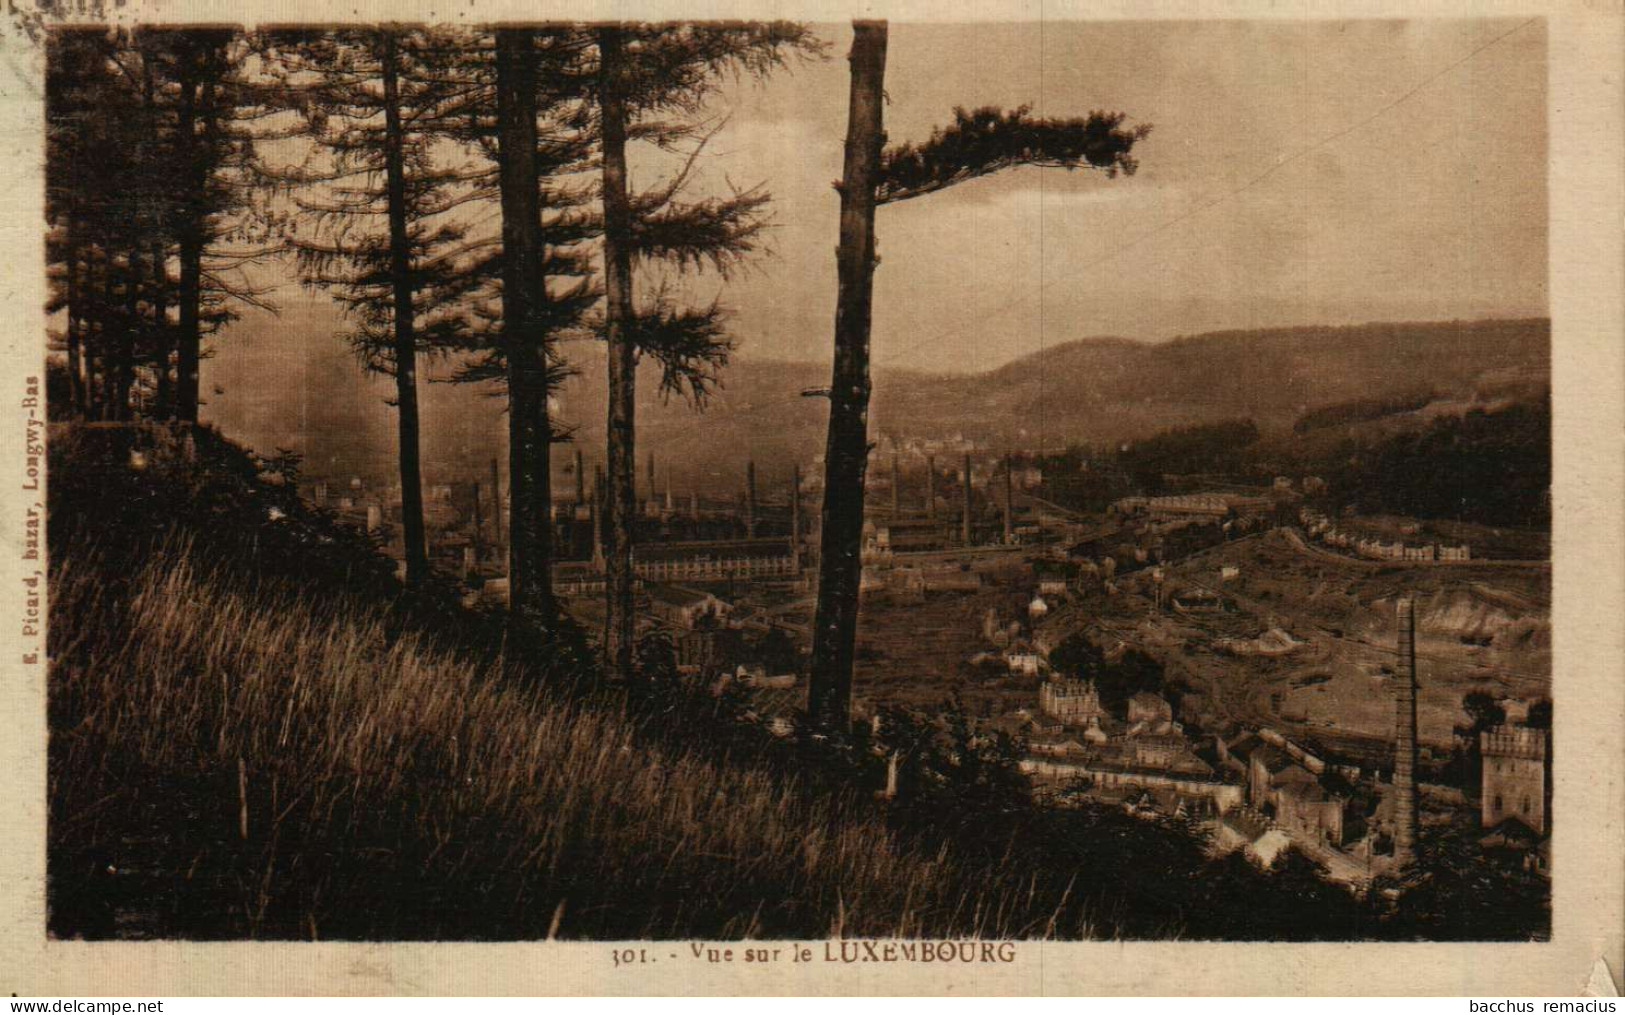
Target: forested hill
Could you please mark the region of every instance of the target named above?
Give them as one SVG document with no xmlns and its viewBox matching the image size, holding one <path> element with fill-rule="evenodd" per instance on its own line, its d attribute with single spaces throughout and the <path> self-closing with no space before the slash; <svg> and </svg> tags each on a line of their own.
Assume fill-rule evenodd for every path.
<svg viewBox="0 0 1625 1015">
<path fill-rule="evenodd" d="M 882 376 L 877 394 L 887 416 L 957 428 L 962 417 L 976 420 L 994 436 L 1016 435 L 1011 427 L 1069 442 L 1095 443 L 1136 438 L 1176 426 L 1250 417 L 1264 431 L 1286 429 L 1308 411 L 1330 404 L 1430 390 L 1449 400 L 1477 401 L 1543 392 L 1549 384 L 1550 321 L 1530 320 L 1387 324 L 1216 332 L 1155 344 L 1116 339 L 1087 339 L 1057 346 L 980 376 L 891 385 Z"/>
<path fill-rule="evenodd" d="M 1047 447 L 1125 441 L 1185 425 L 1251 418 L 1266 435 L 1289 433 L 1301 416 L 1360 400 L 1414 400 L 1419 392 L 1466 405 L 1544 393 L 1549 385 L 1550 327 L 1546 319 L 1432 323 L 1400 323 L 1217 332 L 1156 344 L 1117 338 L 1091 338 L 1065 343 L 987 373 L 929 375 L 876 368 L 872 429 L 878 434 L 949 437 L 959 434 L 996 445 L 1031 446 L 1041 435 Z M 703 417 L 677 401 L 662 401 L 653 371 L 640 370 L 639 445 L 674 467 L 679 491 L 690 484 L 736 486 L 747 453 L 767 468 L 787 471 L 792 454 L 803 462 L 823 448 L 826 402 L 800 396 L 804 388 L 829 384 L 828 365 L 758 359 L 748 351 L 722 375 L 723 385 Z M 310 465 L 327 464 L 335 448 L 367 449 L 369 457 L 387 460 L 394 443 L 382 386 L 369 387 L 358 400 L 342 347 L 309 335 L 305 379 L 323 392 L 293 382 L 282 397 L 299 399 L 292 407 L 273 404 L 275 396 L 237 400 L 244 388 L 228 379 L 215 417 L 227 432 L 265 451 L 282 445 L 305 451 Z M 504 428 L 499 400 L 471 400 L 455 386 L 434 384 L 424 390 L 426 468 L 431 476 L 479 470 L 490 454 L 476 445 L 498 440 Z M 599 348 L 575 344 L 566 350 L 580 374 L 566 383 L 559 404 L 590 462 L 602 455 L 605 373 Z M 256 351 L 224 350 L 234 375 L 257 377 Z"/>
</svg>

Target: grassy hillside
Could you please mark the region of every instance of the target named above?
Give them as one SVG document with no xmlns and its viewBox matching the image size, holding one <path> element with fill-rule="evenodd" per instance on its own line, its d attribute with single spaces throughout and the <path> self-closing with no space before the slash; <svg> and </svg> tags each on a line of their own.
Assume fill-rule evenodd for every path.
<svg viewBox="0 0 1625 1015">
<path fill-rule="evenodd" d="M 417 636 L 387 638 L 380 617 L 361 609 L 304 610 L 296 593 L 204 571 L 182 543 L 157 556 L 111 603 L 92 559 L 69 559 L 56 569 L 54 614 L 61 638 L 54 677 L 53 926 L 59 934 L 135 931 L 160 935 L 360 938 L 776 936 L 795 933 L 1017 933 L 1033 928 L 994 921 L 1012 885 L 998 875 L 973 887 L 945 858 L 915 854 L 846 796 L 806 799 L 795 782 L 642 742 L 631 714 L 524 691 Z"/>
</svg>

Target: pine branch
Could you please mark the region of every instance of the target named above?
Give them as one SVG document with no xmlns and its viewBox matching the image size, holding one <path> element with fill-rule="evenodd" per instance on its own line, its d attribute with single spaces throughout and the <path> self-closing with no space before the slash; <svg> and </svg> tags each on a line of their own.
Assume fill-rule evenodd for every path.
<svg viewBox="0 0 1625 1015">
<path fill-rule="evenodd" d="M 883 152 L 876 195 L 876 204 L 894 203 L 942 190 L 964 181 L 1022 165 L 1075 169 L 1090 168 L 1104 171 L 1108 177 L 1133 174 L 1139 165 L 1131 153 L 1135 145 L 1150 133 L 1150 124 L 1124 128 L 1125 114 L 1094 112 L 1080 119 L 1033 118 L 1027 105 L 1007 112 L 988 106 L 969 112 L 956 108 L 952 125 L 935 130 L 928 142 L 891 147 Z"/>
<path fill-rule="evenodd" d="M 664 260 L 682 270 L 696 269 L 708 264 L 725 277 L 749 254 L 757 250 L 759 235 L 767 227 L 763 212 L 771 196 L 758 187 L 726 198 L 710 198 L 694 203 L 669 202 L 662 209 L 651 214 L 640 214 L 642 202 L 635 202 L 632 234 L 632 251 L 640 257 Z"/>
</svg>

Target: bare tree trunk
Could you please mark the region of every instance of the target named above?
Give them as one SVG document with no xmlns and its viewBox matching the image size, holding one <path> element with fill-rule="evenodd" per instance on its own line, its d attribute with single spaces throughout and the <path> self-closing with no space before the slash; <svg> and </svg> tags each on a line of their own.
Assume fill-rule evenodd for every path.
<svg viewBox="0 0 1625 1015">
<path fill-rule="evenodd" d="M 386 29 L 382 67 L 385 119 L 385 160 L 393 308 L 393 340 L 399 423 L 399 455 L 402 486 L 402 522 L 407 582 L 415 584 L 427 576 L 428 568 L 422 505 L 419 423 L 415 363 L 415 316 L 408 241 L 403 144 L 404 133 L 400 113 L 398 50 L 396 36 Z"/>
<path fill-rule="evenodd" d="M 600 105 L 602 124 L 602 180 L 604 220 L 604 252 L 605 318 L 608 358 L 607 462 L 608 471 L 607 614 L 604 645 L 606 673 L 613 679 L 627 679 L 632 673 L 635 634 L 633 610 L 633 528 L 635 516 L 635 382 L 636 356 L 631 332 L 633 317 L 630 244 L 631 212 L 627 189 L 626 146 L 627 112 L 622 80 L 624 56 L 622 30 L 615 25 L 598 29 L 600 57 Z"/>
<path fill-rule="evenodd" d="M 816 615 L 813 632 L 809 709 L 815 723 L 843 729 L 849 717 L 858 616 L 865 475 L 869 450 L 867 420 L 870 393 L 869 348 L 875 243 L 874 230 L 875 190 L 883 141 L 882 114 L 887 23 L 857 20 L 850 58 L 851 80 L 848 130 L 842 183 L 834 362 L 832 374 Z"/>
<path fill-rule="evenodd" d="M 552 553 L 551 506 L 551 431 L 547 405 L 547 337 L 538 331 L 539 309 L 546 297 L 542 265 L 541 221 L 536 159 L 536 90 L 537 60 L 532 29 L 503 28 L 497 32 L 497 88 L 499 127 L 499 176 L 503 250 L 502 308 L 509 403 L 510 508 L 509 567 L 510 613 L 548 630 L 553 616 L 550 570 Z"/>
</svg>

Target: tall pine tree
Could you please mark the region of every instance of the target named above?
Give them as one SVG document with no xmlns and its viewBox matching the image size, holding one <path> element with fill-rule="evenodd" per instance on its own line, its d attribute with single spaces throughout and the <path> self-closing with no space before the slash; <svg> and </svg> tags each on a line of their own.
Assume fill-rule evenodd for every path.
<svg viewBox="0 0 1625 1015">
<path fill-rule="evenodd" d="M 828 728 L 844 729 L 849 717 L 857 629 L 865 480 L 868 452 L 869 354 L 875 238 L 875 207 L 920 197 L 977 177 L 1017 166 L 1095 168 L 1111 176 L 1138 168 L 1131 149 L 1149 132 L 1149 126 L 1124 127 L 1124 114 L 1096 112 L 1074 119 L 1035 118 L 1026 106 L 1009 112 L 987 107 L 970 113 L 956 108 L 952 124 L 935 131 L 927 142 L 886 148 L 882 117 L 888 29 L 884 21 L 859 21 L 854 24 L 848 130 L 841 196 L 840 242 L 837 252 L 839 281 L 827 441 L 818 593 L 814 624 L 808 707 L 815 721 Z"/>
<path fill-rule="evenodd" d="M 643 307 L 638 307 L 636 274 L 640 266 L 707 267 L 724 273 L 757 248 L 768 195 L 759 189 L 693 201 L 683 198 L 692 163 L 663 184 L 634 194 L 628 182 L 627 147 L 635 139 L 671 148 L 685 139 L 697 145 L 694 120 L 724 74 L 766 75 L 796 54 L 813 55 L 822 49 L 806 27 L 787 23 L 605 24 L 596 28 L 596 75 L 602 171 L 604 294 L 603 332 L 607 343 L 607 616 L 604 643 L 606 672 L 621 680 L 632 674 L 635 656 L 633 531 L 636 516 L 635 407 L 637 362 L 645 354 L 660 364 L 663 390 L 702 402 L 730 353 L 720 304 L 696 309 L 677 307 L 657 280 Z"/>
<path fill-rule="evenodd" d="M 584 79 L 580 69 L 586 32 L 573 26 L 505 27 L 464 37 L 455 75 L 461 91 L 443 114 L 474 157 L 465 167 L 470 196 L 498 203 L 501 230 L 496 244 L 482 251 L 467 268 L 481 281 L 458 381 L 494 383 L 507 397 L 510 520 L 508 548 L 510 611 L 516 622 L 544 632 L 555 623 L 557 611 L 551 592 L 552 532 L 550 524 L 552 444 L 569 438 L 569 429 L 552 415 L 549 399 L 571 370 L 557 349 L 559 337 L 577 329 L 597 298 L 585 242 L 597 233 L 596 219 L 584 207 L 588 199 L 582 174 L 591 166 L 593 147 L 587 128 Z"/>
<path fill-rule="evenodd" d="M 443 158 L 446 130 L 441 113 L 455 98 L 457 84 L 444 73 L 455 41 L 445 29 L 384 27 L 273 36 L 268 52 L 287 96 L 299 106 L 321 155 L 317 160 L 281 176 L 314 229 L 288 238 L 305 284 L 330 291 L 354 327 L 346 336 L 366 368 L 394 378 L 398 417 L 403 543 L 407 582 L 420 582 L 429 571 L 423 512 L 418 389 L 418 357 L 459 343 L 468 326 L 467 297 L 479 282 L 464 266 L 480 244 L 465 242 L 467 227 L 453 212 L 462 205 L 463 171 Z"/>
</svg>

